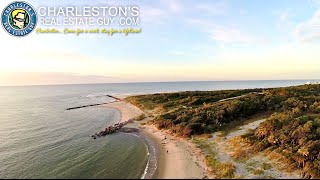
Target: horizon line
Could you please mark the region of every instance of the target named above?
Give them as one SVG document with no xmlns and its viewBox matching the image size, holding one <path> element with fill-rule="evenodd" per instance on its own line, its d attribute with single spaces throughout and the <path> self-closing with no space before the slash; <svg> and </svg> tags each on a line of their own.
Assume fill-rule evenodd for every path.
<svg viewBox="0 0 320 180">
<path fill-rule="evenodd" d="M 70 83 L 52 84 L 38 84 L 20 85 L 0 85 L 0 87 L 19 87 L 38 86 L 55 86 L 74 85 L 92 85 L 111 84 L 126 84 L 153 83 L 175 83 L 194 82 L 232 82 L 251 81 L 305 81 L 316 81 L 320 80 L 320 79 L 265 79 L 257 80 L 251 79 L 253 80 L 204 80 L 194 81 L 196 80 L 190 81 L 146 81 L 128 82 L 113 82 L 95 83 Z"/>
</svg>

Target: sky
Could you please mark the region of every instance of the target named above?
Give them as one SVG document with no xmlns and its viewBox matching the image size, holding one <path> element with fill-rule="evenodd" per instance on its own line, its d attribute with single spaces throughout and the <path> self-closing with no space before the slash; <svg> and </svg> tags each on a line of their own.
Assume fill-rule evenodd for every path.
<svg viewBox="0 0 320 180">
<path fill-rule="evenodd" d="M 13 37 L 6 33 L 2 27 L 0 31 L 0 49 L 2 57 L 0 59 L 0 85 L 61 84 L 136 82 L 198 81 L 222 80 L 276 80 L 299 79 L 320 79 L 320 0 L 270 0 L 266 1 L 250 0 L 156 0 L 132 0 L 104 1 L 100 0 L 68 1 L 57 0 L 53 2 L 48 0 L 39 1 L 27 0 L 36 9 L 41 6 L 81 6 L 91 4 L 101 5 L 106 4 L 131 5 L 140 6 L 140 23 L 141 33 L 137 34 L 107 36 L 102 34 L 74 35 L 38 34 L 34 32 L 27 36 L 22 38 Z M 12 1 L 2 0 L 0 4 L 1 11 Z M 38 27 L 45 28 L 41 26 L 38 22 Z"/>
</svg>

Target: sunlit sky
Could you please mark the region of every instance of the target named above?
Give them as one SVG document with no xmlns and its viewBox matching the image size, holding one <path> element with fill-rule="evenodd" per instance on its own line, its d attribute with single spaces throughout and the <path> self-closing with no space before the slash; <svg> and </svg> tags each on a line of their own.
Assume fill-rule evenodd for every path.
<svg viewBox="0 0 320 180">
<path fill-rule="evenodd" d="M 40 5 L 51 6 L 102 4 L 114 3 L 122 5 L 136 5 L 140 7 L 142 32 L 138 34 L 130 34 L 126 37 L 122 35 L 109 36 L 100 34 L 94 35 L 54 35 L 33 33 L 23 38 L 12 37 L 1 28 L 0 35 L 1 56 L 0 61 L 0 85 L 53 84 L 132 82 L 185 81 L 232 80 L 320 79 L 320 0 L 270 0 L 266 1 L 250 0 L 164 0 L 152 1 L 148 0 L 110 1 L 67 1 L 57 0 L 53 2 L 46 0 L 42 1 L 28 0 L 37 10 Z M 2 0 L 0 4 L 1 11 L 12 1 Z"/>
</svg>

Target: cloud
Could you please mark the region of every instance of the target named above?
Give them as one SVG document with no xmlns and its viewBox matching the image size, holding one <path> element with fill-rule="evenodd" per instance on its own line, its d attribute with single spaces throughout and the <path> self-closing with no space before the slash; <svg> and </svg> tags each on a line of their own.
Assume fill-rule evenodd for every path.
<svg viewBox="0 0 320 180">
<path fill-rule="evenodd" d="M 204 20 L 194 19 L 189 21 L 190 24 L 195 25 L 201 27 L 203 31 L 207 33 L 211 39 L 221 43 L 252 43 L 258 40 L 254 37 L 242 31 L 239 28 L 231 26 L 223 25 Z"/>
<path fill-rule="evenodd" d="M 5 73 L 1 74 L 0 79 L 0 84 L 3 85 L 11 86 L 16 85 L 39 85 L 60 84 L 76 84 L 97 83 L 105 83 L 114 82 L 117 78 L 113 77 L 109 77 L 96 75 L 84 75 L 72 73 L 47 72 L 13 72 L 11 73 Z"/>
<path fill-rule="evenodd" d="M 229 2 L 222 0 L 218 0 L 213 2 L 207 3 L 189 1 L 185 1 L 177 0 L 161 0 L 160 3 L 151 4 L 147 6 L 141 6 L 141 17 L 144 22 L 152 23 L 163 24 L 164 20 L 174 19 L 177 16 L 182 19 L 187 19 L 194 16 L 194 15 L 215 16 L 227 15 L 229 8 Z"/>
<path fill-rule="evenodd" d="M 162 0 L 162 2 L 170 12 L 177 13 L 178 13 L 182 12 L 184 8 L 183 7 L 182 2 L 181 4 L 180 0 Z"/>
<path fill-rule="evenodd" d="M 275 13 L 275 15 L 279 18 L 277 22 L 277 26 L 281 28 L 289 28 L 291 30 L 295 27 L 296 23 L 293 20 L 297 15 L 295 11 L 291 8 L 285 8 L 287 9 L 283 9 Z"/>
<path fill-rule="evenodd" d="M 254 38 L 242 32 L 238 29 L 237 28 L 220 26 L 214 26 L 215 29 L 211 29 L 209 32 L 211 40 L 212 39 L 220 42 L 227 43 L 250 43 L 254 42 Z"/>
<path fill-rule="evenodd" d="M 283 23 L 287 23 L 289 20 L 289 15 L 288 11 L 283 11 L 280 15 L 280 21 Z"/>
<path fill-rule="evenodd" d="M 187 56 L 188 54 L 186 52 L 182 51 L 178 51 L 174 50 L 175 51 L 170 51 L 169 54 L 176 56 Z"/>
<path fill-rule="evenodd" d="M 204 13 L 211 16 L 226 15 L 229 9 L 229 3 L 228 5 L 227 1 L 214 1 L 209 4 L 201 3 L 203 4 L 196 4 L 193 8 L 193 10 L 197 10 L 198 11 L 202 14 L 204 14 Z"/>
<path fill-rule="evenodd" d="M 159 22 L 159 20 L 161 20 L 165 19 L 169 17 L 167 12 L 165 10 L 158 8 L 151 7 L 147 6 L 143 6 L 142 8 L 141 6 L 141 17 L 142 21 L 150 23 L 151 22 Z"/>
<path fill-rule="evenodd" d="M 311 42 L 320 40 L 320 10 L 319 10 L 315 12 L 311 19 L 308 20 L 304 22 L 298 24 L 295 29 L 295 33 L 298 40 L 302 42 Z"/>
<path fill-rule="evenodd" d="M 309 2 L 310 2 L 312 6 L 319 7 L 320 5 L 320 0 L 309 0 Z"/>
<path fill-rule="evenodd" d="M 143 21 L 149 23 L 153 23 L 162 24 L 163 22 L 163 20 L 165 20 L 172 16 L 172 14 L 179 13 L 181 13 L 183 9 L 183 7 L 179 0 L 162 0 L 160 5 L 152 6 L 141 6 L 141 17 Z"/>
<path fill-rule="evenodd" d="M 85 55 L 73 51 L 60 49 L 61 50 L 54 49 L 42 48 L 41 51 L 38 47 L 42 43 L 39 42 L 35 43 L 31 43 L 35 45 L 33 46 L 27 47 L 16 53 L 14 43 L 8 43 L 8 46 L 3 47 L 5 53 L 0 61 L 1 64 L 0 69 L 0 79 L 5 73 L 20 72 L 50 72 L 78 74 L 85 76 L 92 74 L 105 77 L 110 77 L 129 76 L 128 74 L 132 73 L 128 64 L 126 60 L 122 59 L 98 58 Z"/>
</svg>

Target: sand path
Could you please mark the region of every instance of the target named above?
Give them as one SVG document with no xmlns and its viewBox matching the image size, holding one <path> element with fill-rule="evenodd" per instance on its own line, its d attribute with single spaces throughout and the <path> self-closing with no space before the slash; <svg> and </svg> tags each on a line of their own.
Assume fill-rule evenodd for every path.
<svg viewBox="0 0 320 180">
<path fill-rule="evenodd" d="M 234 151 L 244 150 L 246 147 L 241 140 L 240 136 L 245 134 L 248 130 L 252 129 L 256 129 L 256 128 L 267 119 L 261 119 L 263 120 L 258 120 L 247 124 L 240 127 L 236 130 L 222 137 L 219 133 L 214 133 L 212 138 L 209 140 L 215 143 L 214 150 L 217 154 L 217 159 L 221 162 L 230 162 L 234 164 L 236 168 L 235 177 L 238 178 L 249 178 L 247 179 L 256 178 L 275 178 L 279 179 L 283 178 L 288 179 L 296 179 L 300 178 L 297 172 L 290 173 L 284 172 L 279 169 L 281 165 L 277 164 L 267 157 L 260 153 L 252 155 L 245 154 L 249 157 L 247 159 L 237 160 L 233 157 Z"/>
</svg>

